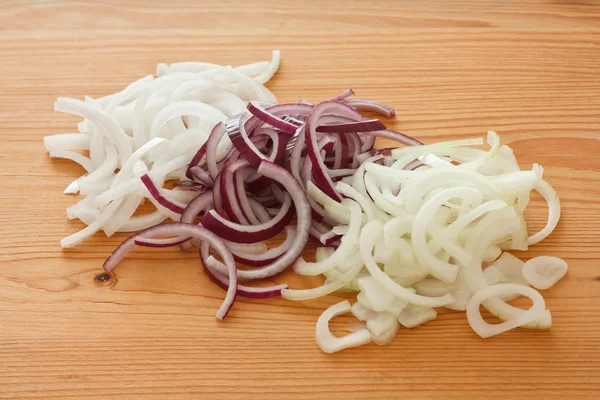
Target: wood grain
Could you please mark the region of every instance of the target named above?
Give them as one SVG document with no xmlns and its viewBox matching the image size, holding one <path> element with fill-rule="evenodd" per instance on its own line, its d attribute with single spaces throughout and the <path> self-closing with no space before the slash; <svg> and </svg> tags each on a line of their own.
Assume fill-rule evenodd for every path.
<svg viewBox="0 0 600 400">
<path fill-rule="evenodd" d="M 359 399 L 523 399 L 595 399 L 600 388 L 600 182 L 600 3 L 596 1 L 387 1 L 223 1 L 159 2 L 145 1 L 4 1 L 0 1 L 0 141 L 0 398 L 11 399 L 281 399 Z M 332 355 L 322 354 L 314 343 L 314 324 L 324 308 L 340 300 L 339 295 L 302 303 L 273 300 L 240 300 L 224 324 L 213 317 L 223 295 L 201 272 L 196 255 L 171 251 L 136 250 L 117 270 L 117 280 L 104 285 L 94 281 L 106 256 L 125 236 L 95 237 L 74 249 L 62 251 L 58 240 L 83 226 L 66 218 L 64 209 L 76 200 L 61 194 L 64 187 L 83 171 L 67 162 L 49 160 L 42 143 L 43 135 L 74 131 L 76 119 L 52 113 L 52 103 L 57 96 L 98 96 L 118 90 L 136 78 L 153 72 L 157 63 L 195 60 L 234 64 L 266 59 L 273 48 L 282 49 L 283 66 L 270 85 L 281 101 L 321 100 L 351 86 L 361 97 L 378 99 L 396 107 L 399 117 L 388 124 L 428 143 L 443 138 L 468 137 L 496 129 L 525 165 L 538 161 L 560 196 L 564 214 L 554 235 L 521 256 L 554 255 L 568 259 L 569 275 L 554 288 L 544 293 L 555 323 L 551 331 L 533 332 L 521 330 L 483 341 L 472 332 L 462 313 L 444 313 L 436 321 L 413 330 L 402 329 L 391 346 L 380 348 L 373 345 Z M 528 218 L 532 230 L 544 225 L 546 208 L 539 200 L 533 202 Z M 286 274 L 275 279 L 295 287 L 314 285 L 320 281 Z M 334 323 L 338 330 L 349 318 Z"/>
</svg>

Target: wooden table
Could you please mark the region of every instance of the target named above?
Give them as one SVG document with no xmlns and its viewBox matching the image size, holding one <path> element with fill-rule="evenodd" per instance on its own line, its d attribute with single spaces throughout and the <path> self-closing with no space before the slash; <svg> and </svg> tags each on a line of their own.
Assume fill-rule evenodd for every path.
<svg viewBox="0 0 600 400">
<path fill-rule="evenodd" d="M 372 2 L 263 0 L 242 5 L 237 1 L 192 1 L 176 6 L 156 1 L 12 1 L 0 2 L 0 250 L 0 398 L 13 399 L 277 399 L 416 399 L 597 398 L 600 387 L 600 178 L 600 3 L 596 1 L 492 1 L 428 2 L 388 1 Z M 269 85 L 281 101 L 324 100 L 351 86 L 361 97 L 378 99 L 397 108 L 398 119 L 386 123 L 426 142 L 485 134 L 495 128 L 525 166 L 537 161 L 545 167 L 545 177 L 558 190 L 563 208 L 562 222 L 551 237 L 519 256 L 555 255 L 568 260 L 568 276 L 544 294 L 555 321 L 551 331 L 517 331 L 481 341 L 468 326 L 464 313 L 444 313 L 435 321 L 413 330 L 401 329 L 395 342 L 383 348 L 372 345 L 327 356 L 315 346 L 314 329 L 318 314 L 344 297 L 336 294 L 316 301 L 297 303 L 281 300 L 239 301 L 224 324 L 213 317 L 224 294 L 203 275 L 196 254 L 174 251 L 137 250 L 116 269 L 118 282 L 95 283 L 104 259 L 126 235 L 107 238 L 99 234 L 74 249 L 61 250 L 59 240 L 84 225 L 66 219 L 65 208 L 77 200 L 60 193 L 82 170 L 69 162 L 50 160 L 43 147 L 43 135 L 74 131 L 77 120 L 51 111 L 56 96 L 98 96 L 114 92 L 140 76 L 154 72 L 157 63 L 195 60 L 235 64 L 267 59 L 272 48 L 282 49 L 283 67 Z M 546 221 L 545 204 L 535 199 L 528 215 L 532 232 Z M 321 281 L 285 275 L 274 280 L 306 288 Z M 349 318 L 334 323 L 337 333 Z"/>
</svg>

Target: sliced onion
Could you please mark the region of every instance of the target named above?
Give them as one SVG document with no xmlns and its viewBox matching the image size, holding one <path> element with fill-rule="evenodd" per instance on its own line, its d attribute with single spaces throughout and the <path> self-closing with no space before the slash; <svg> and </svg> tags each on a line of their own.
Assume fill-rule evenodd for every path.
<svg viewBox="0 0 600 400">
<path fill-rule="evenodd" d="M 545 303 L 543 298 L 536 290 L 524 285 L 512 284 L 499 284 L 485 287 L 474 293 L 467 307 L 467 318 L 471 326 L 476 333 L 483 338 L 491 337 L 531 322 L 541 317 L 545 310 Z M 521 313 L 518 317 L 493 325 L 489 324 L 482 318 L 480 310 L 480 305 L 487 299 L 500 295 L 512 294 L 517 293 L 530 298 L 534 302 L 530 309 Z"/>
<path fill-rule="evenodd" d="M 346 286 L 355 279 L 363 268 L 363 262 L 357 262 L 346 271 L 341 274 L 336 274 L 335 278 L 330 282 L 316 288 L 310 289 L 301 289 L 297 290 L 293 289 L 288 289 L 282 290 L 282 297 L 289 300 L 295 300 L 300 301 L 318 298 L 336 291 Z M 358 250 L 354 250 L 348 257 L 349 260 L 355 259 L 359 256 Z"/>
<path fill-rule="evenodd" d="M 399 324 L 395 316 L 389 313 L 382 312 L 376 314 L 378 315 L 368 319 L 366 324 L 367 328 L 373 336 L 379 337 L 385 333 L 394 329 Z"/>
<path fill-rule="evenodd" d="M 556 257 L 546 256 L 540 256 L 531 259 L 524 264 L 522 274 L 529 284 L 538 289 L 545 290 L 551 287 L 566 275 L 568 268 L 567 263 L 562 259 Z"/>
<path fill-rule="evenodd" d="M 354 100 L 344 100 L 344 103 L 354 108 L 359 111 L 372 111 L 380 114 L 388 118 L 392 118 L 396 116 L 394 109 L 383 104 L 375 101 L 370 100 L 352 99 Z"/>
<path fill-rule="evenodd" d="M 207 274 L 213 282 L 223 289 L 228 290 L 230 286 L 230 280 L 216 271 L 218 269 L 225 269 L 226 267 L 223 263 L 217 260 L 213 257 L 209 255 L 209 244 L 206 242 L 202 242 L 199 249 L 204 269 Z M 250 298 L 259 299 L 275 297 L 279 297 L 282 290 L 287 288 L 287 284 L 278 285 L 267 287 L 253 287 L 237 284 L 236 294 L 243 297 Z"/>
<path fill-rule="evenodd" d="M 286 239 L 278 246 L 267 251 L 257 254 L 253 254 L 242 251 L 235 251 L 232 249 L 235 261 L 253 267 L 262 267 L 272 263 L 278 259 L 284 254 L 290 250 L 295 240 L 296 232 L 294 228 L 290 227 L 286 227 Z"/>
<path fill-rule="evenodd" d="M 278 116 L 272 114 L 268 111 L 263 108 L 258 102 L 248 102 L 248 109 L 252 115 L 258 118 L 262 121 L 276 128 L 288 133 L 293 136 L 297 130 L 297 125 L 286 121 Z"/>
<path fill-rule="evenodd" d="M 395 338 L 399 329 L 399 323 L 394 320 L 394 323 L 390 329 L 386 331 L 379 335 L 375 335 L 371 332 L 371 341 L 375 344 L 379 346 L 383 346 L 388 344 L 392 342 Z"/>
<path fill-rule="evenodd" d="M 166 208 L 175 213 L 182 214 L 184 210 L 183 207 L 168 200 L 161 194 L 156 186 L 152 180 L 148 175 L 149 174 L 144 174 L 141 178 L 142 182 L 148 190 L 151 196 L 161 205 Z"/>
<path fill-rule="evenodd" d="M 49 152 L 53 150 L 90 150 L 90 135 L 83 133 L 72 133 L 70 134 L 60 134 L 48 136 L 44 137 L 44 145 L 47 151 Z"/>
<path fill-rule="evenodd" d="M 536 184 L 535 189 L 544 199 L 548 203 L 549 215 L 546 226 L 539 232 L 533 235 L 528 238 L 528 243 L 530 246 L 538 243 L 550 235 L 556 227 L 561 214 L 560 201 L 558 196 L 552 187 L 544 180 L 539 180 Z"/>
<path fill-rule="evenodd" d="M 362 221 L 362 213 L 359 206 L 353 201 L 345 199 L 342 204 L 350 210 L 350 222 L 348 226 L 348 230 L 346 234 L 342 236 L 340 245 L 331 256 L 321 262 L 311 263 L 307 263 L 301 257 L 294 266 L 294 271 L 302 275 L 318 275 L 331 269 L 343 262 L 353 250 L 358 243 Z"/>
<path fill-rule="evenodd" d="M 360 330 L 340 338 L 333 336 L 330 331 L 328 325 L 330 320 L 334 317 L 351 311 L 351 304 L 346 300 L 330 307 L 322 313 L 318 320 L 315 333 L 317 344 L 321 350 L 327 353 L 333 353 L 347 348 L 360 346 L 371 342 L 371 335 L 367 329 Z"/>
<path fill-rule="evenodd" d="M 321 125 L 316 128 L 317 132 L 326 133 L 340 133 L 363 132 L 371 132 L 385 129 L 385 125 L 375 118 L 370 120 L 365 120 L 345 123 L 331 124 L 327 124 Z"/>
<path fill-rule="evenodd" d="M 429 321 L 436 319 L 437 315 L 436 310 L 430 307 L 420 307 L 410 304 L 405 308 L 404 308 L 398 317 L 400 324 L 407 328 L 413 328 L 417 326 L 421 325 Z"/>
</svg>

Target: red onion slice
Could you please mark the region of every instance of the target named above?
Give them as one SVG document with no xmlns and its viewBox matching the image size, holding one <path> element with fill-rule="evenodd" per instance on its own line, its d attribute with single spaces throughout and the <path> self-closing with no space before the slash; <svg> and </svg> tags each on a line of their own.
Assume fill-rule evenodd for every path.
<svg viewBox="0 0 600 400">
<path fill-rule="evenodd" d="M 208 211 L 214 204 L 213 196 L 211 191 L 209 191 L 200 194 L 190 201 L 181 216 L 180 222 L 189 223 L 193 224 L 196 217 L 202 212 Z M 172 239 L 175 244 L 180 244 L 181 249 L 185 250 L 191 247 L 193 245 L 187 241 L 189 241 L 190 237 L 180 237 Z"/>
<path fill-rule="evenodd" d="M 359 111 L 370 111 L 375 112 L 388 118 L 392 118 L 396 116 L 395 110 L 394 109 L 379 102 L 370 100 L 354 99 L 349 100 L 343 100 L 344 104 L 346 104 Z"/>
<path fill-rule="evenodd" d="M 191 171 L 192 168 L 197 167 L 201 160 L 205 157 L 207 146 L 207 142 L 205 142 L 200 148 L 194 156 L 190 162 L 190 163 L 186 171 L 186 175 L 189 179 L 193 179 L 193 175 Z M 216 126 L 213 128 L 213 132 L 215 130 Z M 211 133 L 212 135 L 212 130 Z"/>
<path fill-rule="evenodd" d="M 296 119 L 300 119 L 305 120 L 312 112 L 315 106 L 307 104 L 290 103 L 284 104 L 273 105 L 266 110 L 275 115 L 291 117 Z"/>
<path fill-rule="evenodd" d="M 236 187 L 234 183 L 234 177 L 238 170 L 248 165 L 247 161 L 243 159 L 239 159 L 230 164 L 228 162 L 226 165 L 221 171 L 220 175 L 220 187 L 222 204 L 225 212 L 231 221 L 245 225 L 251 225 L 247 217 L 243 212 L 239 205 L 239 197 L 236 191 Z"/>
<path fill-rule="evenodd" d="M 232 254 L 222 239 L 202 226 L 179 222 L 171 222 L 162 224 L 143 230 L 129 238 L 119 245 L 107 259 L 103 266 L 105 270 L 109 272 L 114 269 L 127 253 L 135 247 L 136 238 L 145 238 L 184 237 L 184 236 L 198 239 L 205 241 L 218 252 L 226 267 L 230 282 L 225 299 L 221 306 L 217 312 L 216 317 L 221 320 L 225 318 L 235 300 L 237 283 L 236 265 Z"/>
<path fill-rule="evenodd" d="M 341 196 L 335 188 L 333 182 L 327 173 L 327 169 L 318 151 L 317 128 L 320 124 L 319 121 L 322 116 L 330 115 L 334 115 L 356 120 L 361 120 L 362 116 L 351 108 L 341 103 L 335 102 L 324 102 L 317 105 L 308 119 L 305 125 L 304 131 L 307 153 L 314 166 L 312 173 L 314 182 L 321 190 L 333 199 L 337 201 L 341 201 Z"/>
<path fill-rule="evenodd" d="M 247 107 L 250 113 L 262 121 L 270 125 L 287 133 L 292 135 L 296 132 L 297 128 L 294 124 L 288 122 L 272 114 L 268 111 L 264 109 L 256 102 L 249 102 Z"/>
<path fill-rule="evenodd" d="M 286 239 L 278 246 L 268 250 L 264 253 L 260 254 L 254 254 L 238 252 L 232 250 L 232 253 L 236 262 L 253 267 L 263 267 L 275 261 L 282 256 L 285 252 L 289 251 L 294 241 L 296 235 L 294 227 L 286 227 Z"/>
<path fill-rule="evenodd" d="M 235 173 L 234 175 L 235 195 L 239 206 L 243 214 L 251 224 L 265 223 L 270 219 L 267 211 L 261 204 L 254 200 L 255 203 L 254 208 L 247 194 L 245 187 L 245 180 L 254 174 L 254 171 L 248 168 L 243 168 Z M 255 214 L 257 210 L 261 215 L 266 216 L 266 219 Z"/>
<path fill-rule="evenodd" d="M 367 132 L 378 131 L 386 129 L 385 125 L 380 121 L 376 119 L 371 119 L 369 120 L 364 120 L 353 122 L 344 123 L 336 124 L 330 124 L 322 125 L 317 127 L 316 131 L 322 133 L 334 133 Z"/>
<path fill-rule="evenodd" d="M 203 242 L 200 247 L 200 254 L 202 261 L 203 268 L 213 282 L 223 289 L 228 290 L 229 288 L 229 280 L 224 276 L 216 271 L 216 269 L 224 269 L 226 268 L 224 264 L 213 257 L 209 255 L 209 243 Z M 289 287 L 285 284 L 268 287 L 251 287 L 239 284 L 237 286 L 236 294 L 243 297 L 258 299 L 276 297 L 281 296 L 281 290 Z"/>
<path fill-rule="evenodd" d="M 190 240 L 190 237 L 184 237 L 162 238 L 145 238 L 141 237 L 135 239 L 135 245 L 140 246 L 157 248 L 170 247 L 182 244 Z"/>
<path fill-rule="evenodd" d="M 206 143 L 206 165 L 212 179 L 215 180 L 219 172 L 219 169 L 217 165 L 220 160 L 217 160 L 217 149 L 221 139 L 226 132 L 226 128 L 222 123 L 218 123 L 212 130 Z"/>
<path fill-rule="evenodd" d="M 232 118 L 226 122 L 226 126 L 227 132 L 234 146 L 253 167 L 257 168 L 261 161 L 266 159 L 266 156 L 259 151 L 259 150 L 250 139 L 249 132 L 256 128 L 257 122 L 262 122 L 248 114 L 242 114 L 241 116 Z"/>
<path fill-rule="evenodd" d="M 150 177 L 146 173 L 140 178 L 152 197 L 162 206 L 173 212 L 179 214 L 183 214 L 184 208 L 172 202 L 161 195 L 158 189 Z"/>
<path fill-rule="evenodd" d="M 202 225 L 226 240 L 234 241 L 240 243 L 253 243 L 266 240 L 280 233 L 293 219 L 294 213 L 290 196 L 286 194 L 285 199 L 277 215 L 267 223 L 255 225 L 243 225 L 232 222 L 224 218 L 213 210 L 207 213 L 201 220 Z"/>
</svg>

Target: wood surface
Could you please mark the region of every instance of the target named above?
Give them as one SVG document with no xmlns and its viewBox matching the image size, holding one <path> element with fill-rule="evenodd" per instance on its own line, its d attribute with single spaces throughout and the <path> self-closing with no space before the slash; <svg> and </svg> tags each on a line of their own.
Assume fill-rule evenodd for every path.
<svg viewBox="0 0 600 400">
<path fill-rule="evenodd" d="M 270 1 L 102 1 L 0 1 L 0 399 L 401 399 L 598 399 L 600 386 L 600 95 L 600 2 L 596 1 Z M 43 149 L 43 135 L 75 131 L 77 119 L 52 112 L 55 97 L 101 96 L 119 90 L 135 79 L 154 72 L 157 62 L 204 61 L 233 65 L 268 59 L 273 48 L 281 48 L 283 65 L 269 85 L 281 101 L 324 100 L 351 86 L 360 97 L 378 99 L 395 107 L 399 117 L 386 123 L 425 142 L 482 135 L 491 128 L 497 131 L 525 166 L 537 161 L 545 167 L 545 177 L 558 191 L 564 211 L 558 228 L 546 241 L 519 255 L 525 259 L 542 254 L 563 257 L 570 263 L 568 275 L 544 295 L 554 318 L 551 331 L 518 330 L 483 341 L 472 332 L 463 313 L 447 312 L 431 323 L 413 330 L 401 329 L 394 343 L 383 348 L 371 345 L 331 355 L 322 353 L 314 342 L 314 326 L 321 311 L 345 297 L 338 295 L 301 303 L 279 300 L 239 300 L 224 323 L 213 318 L 224 294 L 203 275 L 196 254 L 172 250 L 136 250 L 116 270 L 117 278 L 103 284 L 94 281 L 105 258 L 126 235 L 107 238 L 100 234 L 73 249 L 61 250 L 59 239 L 84 227 L 80 222 L 68 221 L 64 210 L 77 199 L 61 192 L 83 170 L 68 161 L 51 160 Z M 532 232 L 546 221 L 546 205 L 536 198 L 527 213 Z M 273 279 L 297 288 L 320 284 L 321 279 L 299 278 L 290 273 Z M 341 318 L 333 324 L 337 333 L 351 318 Z"/>
</svg>

